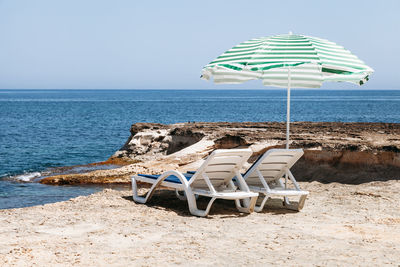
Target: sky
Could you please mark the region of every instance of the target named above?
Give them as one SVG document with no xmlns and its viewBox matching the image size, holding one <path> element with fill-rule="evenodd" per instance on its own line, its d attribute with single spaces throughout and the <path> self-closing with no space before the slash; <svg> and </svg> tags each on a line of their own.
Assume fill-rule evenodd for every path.
<svg viewBox="0 0 400 267">
<path fill-rule="evenodd" d="M 370 1 L 293 1 L 239 1 L 231 0 L 173 1 L 84 0 L 0 0 L 0 89 L 263 89 L 261 81 L 253 81 L 239 85 L 218 85 L 199 79 L 202 67 L 238 43 L 254 38 L 291 32 L 327 39 L 343 46 L 351 51 L 375 70 L 369 82 L 361 87 L 345 83 L 324 83 L 323 89 L 400 89 L 399 46 L 400 0 Z"/>
</svg>

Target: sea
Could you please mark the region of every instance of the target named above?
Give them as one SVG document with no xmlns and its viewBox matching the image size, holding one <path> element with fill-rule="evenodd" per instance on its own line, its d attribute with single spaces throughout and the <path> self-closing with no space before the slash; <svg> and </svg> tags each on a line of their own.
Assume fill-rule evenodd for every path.
<svg viewBox="0 0 400 267">
<path fill-rule="evenodd" d="M 10 90 L 2 89 L 0 93 L 0 209 L 18 208 L 67 200 L 76 196 L 85 195 L 104 189 L 104 186 L 54 186 L 41 184 L 37 182 L 56 168 L 67 166 L 76 166 L 66 171 L 83 171 L 87 168 L 110 168 L 114 166 L 77 166 L 106 160 L 125 143 L 130 134 L 129 130 L 132 123 L 141 122 L 174 123 L 192 121 L 286 121 L 286 90 L 124 90 Z M 307 90 L 293 89 L 291 100 L 291 121 L 386 122 L 400 123 L 400 90 Z"/>
</svg>

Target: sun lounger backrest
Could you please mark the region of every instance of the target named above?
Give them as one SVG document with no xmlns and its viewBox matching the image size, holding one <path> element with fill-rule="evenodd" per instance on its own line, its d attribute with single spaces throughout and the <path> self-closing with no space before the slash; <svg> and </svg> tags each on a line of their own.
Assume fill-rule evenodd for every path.
<svg viewBox="0 0 400 267">
<path fill-rule="evenodd" d="M 302 149 L 272 149 L 269 150 L 257 160 L 245 174 L 244 177 L 248 185 L 258 186 L 257 185 L 263 186 L 262 185 L 256 170 L 258 169 L 261 173 L 267 182 L 273 181 L 279 179 L 284 175 L 286 168 L 290 169 L 301 157 L 304 153 Z"/>
<path fill-rule="evenodd" d="M 204 173 L 209 177 L 210 181 L 214 187 L 216 189 L 222 185 L 226 184 L 236 176 L 235 170 L 240 171 L 243 165 L 248 159 L 251 156 L 252 152 L 250 149 L 220 149 L 212 152 L 206 160 L 193 176 L 191 180 L 191 185 L 192 187 L 209 189 L 207 183 L 203 176 Z"/>
</svg>

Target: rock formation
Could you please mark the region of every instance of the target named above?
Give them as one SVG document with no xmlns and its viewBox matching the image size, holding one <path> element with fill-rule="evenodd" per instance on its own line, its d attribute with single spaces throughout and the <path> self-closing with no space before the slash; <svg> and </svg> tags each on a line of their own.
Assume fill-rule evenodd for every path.
<svg viewBox="0 0 400 267">
<path fill-rule="evenodd" d="M 117 162 L 122 163 L 120 168 L 109 170 L 100 170 L 86 173 L 50 176 L 41 180 L 42 183 L 51 184 L 100 183 L 122 183 L 130 181 L 129 176 L 135 173 L 158 173 L 171 169 L 177 169 L 182 171 L 195 170 L 212 150 L 220 148 L 239 148 L 250 147 L 253 151 L 253 155 L 250 159 L 248 166 L 261 154 L 271 148 L 284 147 L 286 124 L 276 122 L 218 122 L 214 123 L 200 122 L 198 123 L 179 123 L 170 125 L 151 123 L 137 123 L 132 125 L 130 138 L 115 154 L 110 157 L 109 162 Z M 324 182 L 360 183 L 377 180 L 399 179 L 400 161 L 400 124 L 388 123 L 350 123 L 328 122 L 293 122 L 291 126 L 291 148 L 303 148 L 305 153 L 301 160 L 293 167 L 293 171 L 298 180 L 316 180 Z"/>
</svg>

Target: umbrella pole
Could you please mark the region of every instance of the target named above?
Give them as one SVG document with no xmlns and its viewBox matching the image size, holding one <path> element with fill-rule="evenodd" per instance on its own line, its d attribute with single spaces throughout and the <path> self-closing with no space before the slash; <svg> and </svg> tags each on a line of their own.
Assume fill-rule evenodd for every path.
<svg viewBox="0 0 400 267">
<path fill-rule="evenodd" d="M 287 99 L 287 116 L 286 135 L 286 149 L 289 149 L 289 141 L 290 123 L 290 98 L 291 80 L 291 73 L 290 66 L 288 66 L 288 80 Z M 288 177 L 288 173 L 286 170 L 285 177 L 285 185 L 284 183 L 285 189 L 287 189 Z M 284 205 L 285 205 L 289 206 L 290 204 L 288 197 L 285 196 L 284 199 Z"/>
<path fill-rule="evenodd" d="M 287 97 L 287 115 L 286 132 L 286 149 L 289 149 L 289 141 L 290 123 L 290 97 L 291 77 L 291 73 L 290 66 L 288 66 L 288 80 Z"/>
</svg>

